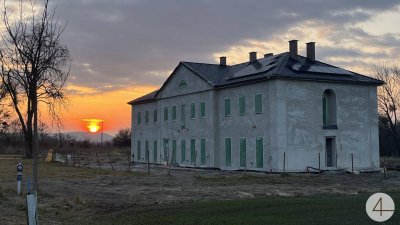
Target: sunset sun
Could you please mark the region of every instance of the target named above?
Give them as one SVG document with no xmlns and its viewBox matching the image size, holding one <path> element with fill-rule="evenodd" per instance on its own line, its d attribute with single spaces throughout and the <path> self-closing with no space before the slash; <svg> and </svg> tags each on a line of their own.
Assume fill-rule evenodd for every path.
<svg viewBox="0 0 400 225">
<path fill-rule="evenodd" d="M 94 133 L 98 132 L 101 128 L 102 124 L 102 120 L 100 119 L 85 119 L 83 120 L 85 124 L 85 129 L 89 132 Z"/>
</svg>

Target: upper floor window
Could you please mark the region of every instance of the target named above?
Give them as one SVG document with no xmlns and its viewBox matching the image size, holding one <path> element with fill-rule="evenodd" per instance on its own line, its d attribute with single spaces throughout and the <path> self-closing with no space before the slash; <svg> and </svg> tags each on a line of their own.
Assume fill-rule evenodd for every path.
<svg viewBox="0 0 400 225">
<path fill-rule="evenodd" d="M 245 115 L 245 98 L 244 96 L 240 96 L 239 99 L 239 115 L 241 116 Z"/>
<path fill-rule="evenodd" d="M 255 113 L 258 114 L 262 113 L 262 94 L 259 94 L 255 95 Z"/>
<path fill-rule="evenodd" d="M 195 103 L 191 103 L 191 119 L 195 119 Z"/>
<path fill-rule="evenodd" d="M 154 110 L 153 121 L 155 123 L 159 122 L 158 121 L 158 114 L 157 110 Z"/>
<path fill-rule="evenodd" d="M 200 114 L 201 118 L 205 118 L 205 102 L 200 102 Z"/>
<path fill-rule="evenodd" d="M 187 84 L 185 80 L 181 80 L 179 84 L 179 88 L 186 88 L 187 86 Z"/>
<path fill-rule="evenodd" d="M 145 111 L 145 124 L 149 124 L 149 111 Z"/>
<path fill-rule="evenodd" d="M 168 107 L 165 107 L 164 110 L 164 121 L 167 121 L 168 119 Z"/>
<path fill-rule="evenodd" d="M 324 91 L 322 99 L 323 125 L 324 127 L 329 126 L 335 126 L 337 125 L 336 116 L 336 96 L 334 91 L 330 89 Z M 331 128 L 335 128 L 337 127 L 333 127 Z"/>
<path fill-rule="evenodd" d="M 177 115 L 176 106 L 172 106 L 172 120 L 175 121 L 176 121 L 177 117 Z"/>
<path fill-rule="evenodd" d="M 225 99 L 225 117 L 229 117 L 231 114 L 231 112 L 230 99 Z"/>
<path fill-rule="evenodd" d="M 141 112 L 138 112 L 137 115 L 137 124 L 140 124 L 141 122 Z"/>
</svg>

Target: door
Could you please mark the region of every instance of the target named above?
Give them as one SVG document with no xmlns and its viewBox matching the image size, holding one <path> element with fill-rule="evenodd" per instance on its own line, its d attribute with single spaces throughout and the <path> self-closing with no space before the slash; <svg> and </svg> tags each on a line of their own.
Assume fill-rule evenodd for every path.
<svg viewBox="0 0 400 225">
<path fill-rule="evenodd" d="M 335 138 L 326 138 L 326 167 L 336 167 L 336 155 L 335 142 Z"/>
<path fill-rule="evenodd" d="M 176 149 L 177 145 L 176 144 L 176 140 L 172 140 L 172 163 L 176 163 L 177 162 L 176 157 Z"/>
<path fill-rule="evenodd" d="M 163 139 L 163 145 L 164 161 L 168 162 L 169 154 L 168 155 L 169 151 L 169 139 Z"/>
</svg>

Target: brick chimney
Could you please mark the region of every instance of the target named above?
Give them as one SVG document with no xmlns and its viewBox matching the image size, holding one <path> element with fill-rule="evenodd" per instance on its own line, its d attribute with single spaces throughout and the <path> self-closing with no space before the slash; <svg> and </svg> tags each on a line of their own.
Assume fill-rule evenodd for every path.
<svg viewBox="0 0 400 225">
<path fill-rule="evenodd" d="M 289 55 L 291 59 L 297 61 L 298 59 L 298 48 L 297 44 L 298 40 L 290 40 L 289 43 Z"/>
<path fill-rule="evenodd" d="M 307 56 L 307 60 L 313 62 L 315 61 L 315 42 L 308 42 L 307 44 L 306 42 Z"/>
<path fill-rule="evenodd" d="M 252 63 L 256 61 L 257 59 L 257 52 L 250 52 L 249 55 L 249 62 Z"/>
<path fill-rule="evenodd" d="M 220 65 L 222 66 L 226 66 L 227 64 L 226 63 L 226 59 L 228 59 L 224 56 L 220 57 Z"/>
</svg>

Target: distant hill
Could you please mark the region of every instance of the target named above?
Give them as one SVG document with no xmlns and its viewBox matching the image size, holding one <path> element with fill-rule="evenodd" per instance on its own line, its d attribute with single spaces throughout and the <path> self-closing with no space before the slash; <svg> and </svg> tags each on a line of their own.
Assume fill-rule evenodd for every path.
<svg viewBox="0 0 400 225">
<path fill-rule="evenodd" d="M 76 139 L 77 140 L 90 140 L 90 142 L 101 142 L 101 134 L 100 132 L 96 133 L 82 132 L 66 132 L 65 134 L 70 136 Z M 114 137 L 106 133 L 103 133 L 103 140 L 104 142 L 109 141 L 111 141 Z"/>
</svg>

